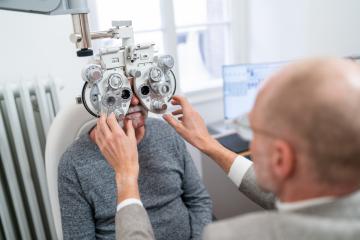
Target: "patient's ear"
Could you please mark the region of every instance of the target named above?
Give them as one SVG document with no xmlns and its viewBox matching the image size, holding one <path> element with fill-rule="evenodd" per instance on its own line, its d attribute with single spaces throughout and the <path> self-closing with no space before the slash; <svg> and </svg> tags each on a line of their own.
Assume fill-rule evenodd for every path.
<svg viewBox="0 0 360 240">
<path fill-rule="evenodd" d="M 296 162 L 296 156 L 294 150 L 291 145 L 287 142 L 283 140 L 279 139 L 278 139 L 274 141 L 274 151 L 271 158 L 271 163 L 273 171 L 273 172 L 278 180 L 282 181 L 287 179 L 291 177 L 293 174 L 295 170 Z"/>
</svg>

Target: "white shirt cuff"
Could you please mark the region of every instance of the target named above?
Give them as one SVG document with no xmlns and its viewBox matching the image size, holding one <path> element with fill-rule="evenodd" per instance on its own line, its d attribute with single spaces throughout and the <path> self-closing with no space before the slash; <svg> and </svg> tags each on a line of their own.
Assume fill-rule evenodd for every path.
<svg viewBox="0 0 360 240">
<path fill-rule="evenodd" d="M 125 207 L 130 205 L 135 204 L 142 206 L 143 206 L 142 202 L 138 199 L 132 198 L 128 198 L 130 199 L 126 199 L 121 202 L 117 205 L 117 211 L 118 211 Z"/>
<path fill-rule="evenodd" d="M 244 176 L 248 170 L 252 165 L 252 162 L 249 160 L 241 156 L 238 156 L 234 161 L 232 165 L 228 174 L 228 176 L 234 183 L 237 187 L 239 187 L 241 183 Z"/>
</svg>

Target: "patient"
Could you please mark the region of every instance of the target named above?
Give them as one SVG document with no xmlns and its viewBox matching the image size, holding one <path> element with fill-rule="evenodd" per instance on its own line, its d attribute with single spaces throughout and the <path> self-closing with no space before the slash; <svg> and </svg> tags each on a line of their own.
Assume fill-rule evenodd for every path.
<svg viewBox="0 0 360 240">
<path fill-rule="evenodd" d="M 211 200 L 199 177 L 198 173 L 182 139 L 166 124 L 159 120 L 150 118 L 146 119 L 147 113 L 140 104 L 135 94 L 131 100 L 131 104 L 127 118 L 132 120 L 135 129 L 138 145 L 140 169 L 139 184 L 141 198 L 150 218 L 156 239 L 173 240 L 200 239 L 202 230 L 205 225 L 211 222 L 212 214 L 212 205 Z M 104 158 L 95 142 L 95 131 L 93 130 L 88 134 L 83 135 L 71 145 L 63 155 L 58 168 L 58 181 L 63 233 L 65 239 L 115 239 L 115 219 L 117 200 L 115 174 L 112 168 Z"/>
</svg>

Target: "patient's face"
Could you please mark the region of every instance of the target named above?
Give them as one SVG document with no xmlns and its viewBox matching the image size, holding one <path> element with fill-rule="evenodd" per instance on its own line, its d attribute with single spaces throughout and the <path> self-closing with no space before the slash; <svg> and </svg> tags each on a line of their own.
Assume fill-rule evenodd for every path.
<svg viewBox="0 0 360 240">
<path fill-rule="evenodd" d="M 126 116 L 126 118 L 132 120 L 132 123 L 135 129 L 140 129 L 138 128 L 144 127 L 146 118 L 148 113 L 146 109 L 141 105 L 140 101 L 136 95 L 134 93 L 131 100 L 131 102 L 130 107 Z M 130 82 L 133 89 L 133 79 L 130 79 Z"/>
</svg>

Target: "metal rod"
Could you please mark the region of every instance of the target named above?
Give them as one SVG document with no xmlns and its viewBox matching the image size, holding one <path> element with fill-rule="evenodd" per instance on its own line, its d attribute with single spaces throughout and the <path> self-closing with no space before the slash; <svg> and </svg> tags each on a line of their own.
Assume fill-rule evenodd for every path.
<svg viewBox="0 0 360 240">
<path fill-rule="evenodd" d="M 115 33 L 111 30 L 107 31 L 103 31 L 93 32 L 91 34 L 91 39 L 95 40 L 97 39 L 112 38 L 113 38 L 114 34 Z"/>
<path fill-rule="evenodd" d="M 85 12 L 85 14 L 81 13 L 83 14 L 73 14 L 72 17 L 74 30 L 74 34 L 80 36 L 80 37 L 76 43 L 76 47 L 79 49 L 90 49 L 91 47 L 91 37 L 88 20 L 88 16 Z"/>
</svg>

